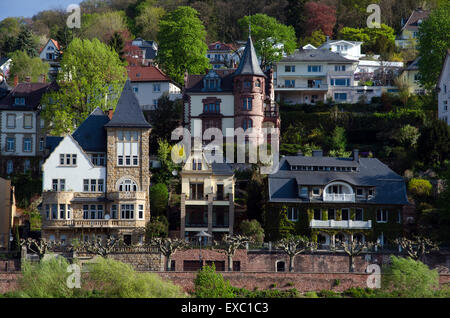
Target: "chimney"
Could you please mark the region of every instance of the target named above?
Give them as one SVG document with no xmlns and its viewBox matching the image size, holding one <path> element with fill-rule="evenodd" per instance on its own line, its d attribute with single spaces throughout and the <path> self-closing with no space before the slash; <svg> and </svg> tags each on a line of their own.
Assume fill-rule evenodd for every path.
<svg viewBox="0 0 450 318">
<path fill-rule="evenodd" d="M 26 76 L 25 78 L 25 82 L 30 83 L 31 81 L 31 76 Z"/>
<path fill-rule="evenodd" d="M 14 78 L 14 86 L 17 86 L 18 84 L 19 78 L 18 80 L 18 75 L 15 75 Z"/>
<path fill-rule="evenodd" d="M 352 158 L 353 156 L 353 161 L 355 161 L 359 162 L 359 151 L 358 149 L 354 149 L 353 152 Z"/>
<path fill-rule="evenodd" d="M 114 112 L 113 109 L 108 109 L 107 111 L 107 115 L 111 121 Z"/>
<path fill-rule="evenodd" d="M 313 150 L 312 152 L 312 156 L 315 157 L 322 157 L 323 155 L 323 151 L 321 150 Z"/>
</svg>

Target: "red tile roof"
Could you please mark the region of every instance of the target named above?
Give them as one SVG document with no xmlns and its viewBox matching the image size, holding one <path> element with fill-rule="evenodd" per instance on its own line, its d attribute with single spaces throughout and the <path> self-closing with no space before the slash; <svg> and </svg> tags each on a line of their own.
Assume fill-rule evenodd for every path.
<svg viewBox="0 0 450 318">
<path fill-rule="evenodd" d="M 58 51 L 61 51 L 60 45 L 59 45 L 58 41 L 54 40 L 55 39 L 51 39 L 48 41 L 52 41 Z M 39 53 L 41 53 L 43 49 L 47 46 L 48 42 L 39 50 Z"/>
<path fill-rule="evenodd" d="M 130 81 L 135 82 L 160 81 L 172 81 L 169 77 L 156 67 L 154 66 L 128 66 L 127 68 L 128 74 Z"/>
<path fill-rule="evenodd" d="M 423 10 L 419 8 L 419 9 L 414 10 L 405 24 L 402 28 L 402 30 L 405 29 L 412 31 L 417 31 L 419 26 L 419 20 L 422 21 L 428 18 L 430 11 L 428 10 Z"/>
<path fill-rule="evenodd" d="M 208 50 L 213 51 L 217 50 L 218 51 L 224 51 L 235 50 L 234 46 L 232 44 L 228 44 L 220 42 L 221 41 L 217 41 L 208 45 Z M 217 45 L 219 45 L 219 48 L 216 48 Z"/>
</svg>

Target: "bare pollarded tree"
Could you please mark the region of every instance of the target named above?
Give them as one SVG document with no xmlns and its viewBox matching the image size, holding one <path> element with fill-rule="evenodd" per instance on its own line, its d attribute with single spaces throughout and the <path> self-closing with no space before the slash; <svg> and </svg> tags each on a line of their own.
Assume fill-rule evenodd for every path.
<svg viewBox="0 0 450 318">
<path fill-rule="evenodd" d="M 37 240 L 30 238 L 25 239 L 21 239 L 20 244 L 22 246 L 26 246 L 28 250 L 38 255 L 41 260 L 47 252 L 52 250 L 58 247 L 62 246 L 62 242 L 53 241 L 53 240 L 49 241 L 42 239 Z"/>
<path fill-rule="evenodd" d="M 166 258 L 166 269 L 167 271 L 171 271 L 171 258 L 172 256 L 177 250 L 187 248 L 190 244 L 184 240 L 176 238 L 175 239 L 169 238 L 153 238 L 150 242 L 151 247 L 152 246 L 156 246 L 159 250 Z"/>
<path fill-rule="evenodd" d="M 84 252 L 101 256 L 106 258 L 116 248 L 123 245 L 123 240 L 112 236 L 111 236 L 104 240 L 98 239 L 94 241 L 89 241 L 81 242 L 75 245 L 71 245 L 71 250 L 79 252 Z"/>
<path fill-rule="evenodd" d="M 333 249 L 335 251 L 342 248 L 345 253 L 349 256 L 349 272 L 354 272 L 355 268 L 354 257 L 359 255 L 365 252 L 368 252 L 377 245 L 377 243 L 369 242 L 368 241 L 364 242 L 360 240 L 350 239 L 352 240 L 342 240 L 344 241 L 337 240 Z"/>
<path fill-rule="evenodd" d="M 430 253 L 434 251 L 438 251 L 439 249 L 438 244 L 428 238 L 421 236 L 414 236 L 411 240 L 405 237 L 394 239 L 394 243 L 398 244 L 406 254 L 410 257 L 415 260 L 422 260 L 425 255 Z"/>
<path fill-rule="evenodd" d="M 216 242 L 215 243 L 215 247 L 221 252 L 227 255 L 228 259 L 228 271 L 233 271 L 233 258 L 235 254 L 235 253 L 239 248 L 247 246 L 245 245 L 251 241 L 248 237 L 239 235 L 229 236 L 231 235 L 224 235 L 222 239 L 222 241 Z"/>
<path fill-rule="evenodd" d="M 305 237 L 298 236 L 285 238 L 281 240 L 276 243 L 276 247 L 283 250 L 289 257 L 289 271 L 294 273 L 294 260 L 296 256 L 307 251 L 313 251 L 317 249 L 317 243 L 314 242 Z"/>
</svg>

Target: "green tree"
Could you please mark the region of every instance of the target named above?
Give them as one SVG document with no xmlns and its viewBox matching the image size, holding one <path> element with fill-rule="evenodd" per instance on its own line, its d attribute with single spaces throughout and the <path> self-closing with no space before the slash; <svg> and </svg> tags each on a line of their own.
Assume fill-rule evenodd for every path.
<svg viewBox="0 0 450 318">
<path fill-rule="evenodd" d="M 51 123 L 49 127 L 52 134 L 59 135 L 70 132 L 80 124 L 97 106 L 104 110 L 115 109 L 117 102 L 126 79 L 126 71 L 116 52 L 106 45 L 95 39 L 91 41 L 75 38 L 64 53 L 61 62 L 61 68 L 56 81 L 61 89 L 43 96 L 43 115 L 47 123 Z"/>
<path fill-rule="evenodd" d="M 161 215 L 165 213 L 167 208 L 168 200 L 168 192 L 167 185 L 163 183 L 159 183 L 155 185 L 150 187 L 150 200 L 151 210 L 154 215 Z"/>
<path fill-rule="evenodd" d="M 14 50 L 17 51 L 22 51 L 26 52 L 29 56 L 34 57 L 38 56 L 38 43 L 31 30 L 26 26 L 21 26 L 21 29 L 17 37 L 15 44 Z"/>
<path fill-rule="evenodd" d="M 330 156 L 343 157 L 348 157 L 350 153 L 345 151 L 347 145 L 347 141 L 345 128 L 338 126 L 336 126 L 328 140 L 328 143 L 330 151 Z"/>
<path fill-rule="evenodd" d="M 194 281 L 195 289 L 195 296 L 198 298 L 233 298 L 235 297 L 232 286 L 231 286 L 229 281 L 225 281 L 222 275 L 215 272 L 215 266 L 214 264 L 211 266 L 204 266 L 198 273 Z"/>
<path fill-rule="evenodd" d="M 125 16 L 123 11 L 112 11 L 112 12 L 84 14 L 81 20 L 82 22 L 80 38 L 92 40 L 96 38 L 104 43 L 108 43 L 108 42 L 112 35 L 116 32 L 122 33 L 127 32 L 127 28 Z"/>
<path fill-rule="evenodd" d="M 300 42 L 300 46 L 302 46 L 302 47 L 308 44 L 310 44 L 316 47 L 318 47 L 324 43 L 325 41 L 326 43 L 326 36 L 323 32 L 323 31 L 319 29 L 312 32 L 311 36 L 306 36 L 308 37 L 301 38 Z"/>
<path fill-rule="evenodd" d="M 419 261 L 416 261 L 410 258 L 403 258 L 391 256 L 391 264 L 384 269 L 382 277 L 382 289 L 387 292 L 390 292 L 391 296 L 396 297 L 421 298 L 433 296 L 435 289 L 439 287 L 439 273 L 435 270 L 430 270 L 426 265 Z"/>
<path fill-rule="evenodd" d="M 242 234 L 243 235 L 248 237 L 254 242 L 259 243 L 263 243 L 264 239 L 264 230 L 261 225 L 257 220 L 253 219 L 254 220 L 243 220 L 240 225 L 239 227 Z"/>
<path fill-rule="evenodd" d="M 358 28 L 344 27 L 339 31 L 338 38 L 351 41 L 359 41 L 363 42 L 362 47 L 363 52 L 367 53 L 378 54 L 384 55 L 386 57 L 390 57 L 395 49 L 395 30 L 392 28 L 382 23 L 379 28 Z"/>
<path fill-rule="evenodd" d="M 139 16 L 137 16 L 135 20 L 138 31 L 139 36 L 145 39 L 153 40 L 157 40 L 157 36 L 159 31 L 159 23 L 161 19 L 166 13 L 165 9 L 161 7 L 146 6 L 140 13 Z"/>
<path fill-rule="evenodd" d="M 10 81 L 12 81 L 17 74 L 19 82 L 24 82 L 27 76 L 30 76 L 32 82 L 37 82 L 42 74 L 47 76 L 49 69 L 49 64 L 44 62 L 38 57 L 30 57 L 26 52 L 22 51 L 14 51 L 10 56 L 12 60 L 10 71 Z"/>
<path fill-rule="evenodd" d="M 294 264 L 295 256 L 307 251 L 312 251 L 316 249 L 316 244 L 308 239 L 309 238 L 298 236 L 296 237 L 292 236 L 288 236 L 290 237 L 284 238 L 277 242 L 276 246 L 280 249 L 286 254 L 288 255 L 289 259 L 289 271 L 294 273 Z"/>
<path fill-rule="evenodd" d="M 169 224 L 167 219 L 164 215 L 156 216 L 152 215 L 151 220 L 147 223 L 146 228 L 146 240 L 149 241 L 154 238 L 166 238 L 168 235 L 169 228 Z"/>
<path fill-rule="evenodd" d="M 444 184 L 444 188 L 439 195 L 437 202 L 439 207 L 438 222 L 432 225 L 437 228 L 438 235 L 440 240 L 447 243 L 450 242 L 450 203 L 449 205 L 450 199 L 450 167 L 446 167 L 448 168 L 443 172 L 442 179 Z"/>
<path fill-rule="evenodd" d="M 9 17 L 0 21 L 0 57 L 5 57 L 10 53 L 14 51 L 14 49 L 17 37 L 21 29 L 21 22 L 19 18 L 13 17 Z"/>
<path fill-rule="evenodd" d="M 126 59 L 123 57 L 124 53 L 124 41 L 122 35 L 118 32 L 116 30 L 108 42 L 108 44 L 118 55 L 122 62 Z"/>
<path fill-rule="evenodd" d="M 409 181 L 408 186 L 408 191 L 412 193 L 414 195 L 418 197 L 425 198 L 430 196 L 432 192 L 432 185 L 429 180 L 414 178 Z"/>
<path fill-rule="evenodd" d="M 445 121 L 437 120 L 421 127 L 421 134 L 418 140 L 418 146 L 417 151 L 419 159 L 423 161 L 426 166 L 431 167 L 436 165 L 441 166 L 448 157 L 450 153 L 450 129 Z"/>
<path fill-rule="evenodd" d="M 297 37 L 299 38 L 305 35 L 306 30 L 305 29 L 306 17 L 304 13 L 304 6 L 307 0 L 287 0 L 287 4 L 285 7 L 285 12 L 286 20 L 287 24 L 293 27 L 295 31 Z"/>
<path fill-rule="evenodd" d="M 420 57 L 419 64 L 420 81 L 423 86 L 427 88 L 433 88 L 436 84 L 442 69 L 443 62 L 446 55 L 447 50 L 450 46 L 450 2 L 447 1 L 443 3 L 436 9 L 431 12 L 429 17 L 420 24 L 418 36 L 418 48 Z"/>
<path fill-rule="evenodd" d="M 159 51 L 157 57 L 157 61 L 170 77 L 180 84 L 183 84 L 184 75 L 185 71 L 191 74 L 203 74 L 210 66 L 209 61 L 206 56 L 207 46 L 205 42 L 206 32 L 196 10 L 186 6 L 180 6 L 175 10 L 164 15 L 159 23 L 158 42 L 159 40 Z"/>
<path fill-rule="evenodd" d="M 161 166 L 152 170 L 154 180 L 158 183 L 162 183 L 168 186 L 174 180 L 173 172 L 180 168 L 172 161 L 171 156 L 171 150 L 172 148 L 166 140 L 162 139 L 158 139 L 158 148 L 157 155 Z"/>
<path fill-rule="evenodd" d="M 251 36 L 257 53 L 261 60 L 261 66 L 264 70 L 265 66 L 269 66 L 278 61 L 282 58 L 283 52 L 287 54 L 292 54 L 296 47 L 296 42 L 295 29 L 291 26 L 287 26 L 278 22 L 276 19 L 265 14 L 256 14 L 252 16 L 246 16 L 240 19 L 238 22 L 242 30 L 244 30 L 244 34 L 248 35 L 249 27 L 251 24 Z"/>
</svg>

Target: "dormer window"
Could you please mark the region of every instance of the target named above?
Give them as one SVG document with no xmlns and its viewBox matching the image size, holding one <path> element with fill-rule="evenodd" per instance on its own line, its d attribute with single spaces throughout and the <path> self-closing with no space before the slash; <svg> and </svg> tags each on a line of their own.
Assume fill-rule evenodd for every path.
<svg viewBox="0 0 450 318">
<path fill-rule="evenodd" d="M 220 90 L 221 82 L 221 80 L 217 73 L 213 70 L 210 70 L 208 74 L 204 77 L 203 82 L 203 90 L 207 90 L 205 91 L 212 90 Z"/>
<path fill-rule="evenodd" d="M 23 97 L 16 97 L 15 100 L 15 105 L 25 105 L 25 98 Z"/>
<path fill-rule="evenodd" d="M 216 49 L 220 49 L 220 44 L 216 44 Z"/>
<path fill-rule="evenodd" d="M 309 197 L 308 192 L 308 187 L 301 187 L 300 190 L 300 197 L 303 198 L 307 198 Z"/>
</svg>

